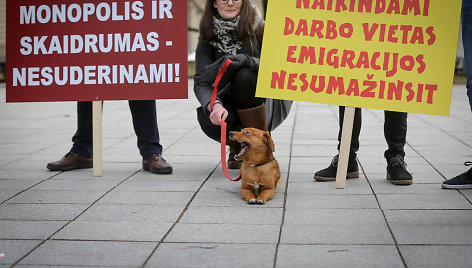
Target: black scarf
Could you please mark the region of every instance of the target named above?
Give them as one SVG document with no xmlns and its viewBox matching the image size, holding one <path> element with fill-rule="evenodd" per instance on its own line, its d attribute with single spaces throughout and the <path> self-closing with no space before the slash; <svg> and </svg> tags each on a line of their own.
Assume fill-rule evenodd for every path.
<svg viewBox="0 0 472 268">
<path fill-rule="evenodd" d="M 216 36 L 216 40 L 209 43 L 214 46 L 220 53 L 236 55 L 238 49 L 241 49 L 242 42 L 238 41 L 238 28 L 239 24 L 240 16 L 238 16 L 230 20 L 225 20 L 218 16 L 213 17 L 214 28 L 214 32 Z"/>
</svg>

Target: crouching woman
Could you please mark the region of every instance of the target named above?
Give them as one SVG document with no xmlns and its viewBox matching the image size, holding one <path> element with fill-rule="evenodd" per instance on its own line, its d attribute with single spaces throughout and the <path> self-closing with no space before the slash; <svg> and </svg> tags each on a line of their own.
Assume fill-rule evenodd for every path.
<svg viewBox="0 0 472 268">
<path fill-rule="evenodd" d="M 220 126 L 223 120 L 227 123 L 227 136 L 229 131 L 238 131 L 243 128 L 250 127 L 271 131 L 281 124 L 288 115 L 292 102 L 287 101 L 259 98 L 255 97 L 258 71 L 264 25 L 264 22 L 252 0 L 207 0 L 203 16 L 200 25 L 200 34 L 195 56 L 196 72 L 194 79 L 194 91 L 201 106 L 197 110 L 198 121 L 204 133 L 213 140 L 220 142 Z M 213 109 L 209 107 L 213 89 L 212 85 L 220 68 L 228 58 L 233 60 L 220 81 L 217 90 L 217 97 Z M 228 161 L 228 167 L 234 169 L 240 168 L 241 163 L 233 158 L 241 149 L 237 142 L 226 139 L 230 149 Z"/>
</svg>

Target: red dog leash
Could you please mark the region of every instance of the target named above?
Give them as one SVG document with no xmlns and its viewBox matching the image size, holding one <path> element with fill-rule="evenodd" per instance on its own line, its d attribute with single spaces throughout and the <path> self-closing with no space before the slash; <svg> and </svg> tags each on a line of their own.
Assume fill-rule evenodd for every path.
<svg viewBox="0 0 472 268">
<path fill-rule="evenodd" d="M 220 139 L 221 145 L 221 152 L 222 168 L 225 175 L 229 180 L 234 181 L 238 181 L 242 178 L 239 176 L 238 178 L 234 179 L 231 178 L 228 172 L 226 160 L 226 122 L 222 119 L 221 126 L 221 135 Z M 214 83 L 213 84 L 214 89 L 212 95 L 210 105 L 210 110 L 212 111 L 216 100 L 217 94 L 217 87 L 225 71 L 232 61 L 228 58 L 220 69 Z"/>
</svg>

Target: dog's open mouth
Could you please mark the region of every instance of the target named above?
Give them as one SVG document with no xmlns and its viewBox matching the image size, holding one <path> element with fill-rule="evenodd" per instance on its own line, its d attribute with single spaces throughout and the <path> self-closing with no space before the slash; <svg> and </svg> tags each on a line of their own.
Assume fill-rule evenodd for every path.
<svg viewBox="0 0 472 268">
<path fill-rule="evenodd" d="M 248 151 L 250 147 L 250 145 L 248 143 L 244 142 L 240 142 L 241 146 L 241 149 L 239 153 L 233 157 L 237 160 L 240 160 L 241 157 L 245 155 Z"/>
</svg>

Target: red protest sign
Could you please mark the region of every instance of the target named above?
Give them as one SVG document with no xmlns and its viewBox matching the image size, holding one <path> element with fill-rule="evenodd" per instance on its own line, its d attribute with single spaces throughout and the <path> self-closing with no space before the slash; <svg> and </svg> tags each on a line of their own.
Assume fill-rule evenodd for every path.
<svg viewBox="0 0 472 268">
<path fill-rule="evenodd" d="M 114 1 L 104 0 L 98 1 L 50 0 L 39 1 L 27 0 L 18 1 L 8 0 L 7 5 L 7 102 L 54 101 L 78 101 L 187 98 L 187 1 L 157 0 L 127 1 Z"/>
</svg>

